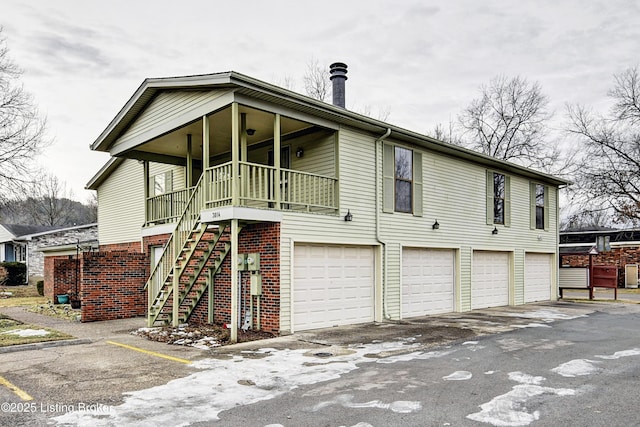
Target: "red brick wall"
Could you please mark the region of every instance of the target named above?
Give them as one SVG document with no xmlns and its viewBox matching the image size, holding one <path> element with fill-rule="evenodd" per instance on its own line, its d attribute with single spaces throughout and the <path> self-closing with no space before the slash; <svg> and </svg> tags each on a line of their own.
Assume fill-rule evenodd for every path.
<svg viewBox="0 0 640 427">
<path fill-rule="evenodd" d="M 78 260 L 74 258 L 63 258 L 55 259 L 53 267 L 54 274 L 53 289 L 53 293 L 54 297 L 61 294 L 65 294 L 69 295 L 71 290 L 72 293 L 79 293 L 81 286 L 78 275 Z M 53 303 L 58 303 L 55 299 Z M 78 278 L 78 282 L 76 282 L 76 278 Z"/>
<path fill-rule="evenodd" d="M 239 253 L 260 253 L 260 272 L 262 276 L 262 289 L 260 317 L 261 329 L 273 333 L 279 333 L 280 293 L 280 223 L 261 223 L 247 226 L 243 228 L 239 236 Z M 229 254 L 223 263 L 221 271 L 215 278 L 214 291 L 215 296 L 214 305 L 214 323 L 221 324 L 231 323 L 231 263 Z M 194 323 L 207 323 L 208 293 L 206 291 L 188 321 Z M 242 316 L 250 307 L 250 272 L 244 270 L 241 274 L 241 282 L 244 288 L 242 295 Z M 253 315 L 254 328 L 257 324 L 257 298 L 253 297 L 254 306 Z"/>
<path fill-rule="evenodd" d="M 81 261 L 81 275 L 82 287 L 81 291 L 82 317 L 83 322 L 134 317 L 146 315 L 147 299 L 147 293 L 143 288 L 149 274 L 149 259 L 148 254 L 119 251 L 101 252 L 83 253 Z"/>
<path fill-rule="evenodd" d="M 149 236 L 143 238 L 143 245 L 145 252 L 150 253 L 150 248 L 153 246 L 160 246 L 164 245 L 171 236 L 171 234 L 160 234 L 162 235 Z"/>
<path fill-rule="evenodd" d="M 44 260 L 44 296 L 48 298 L 53 302 L 55 302 L 55 295 L 63 293 L 70 288 L 63 289 L 63 286 L 59 284 L 64 282 L 56 276 L 63 273 L 60 267 L 60 261 L 68 260 L 70 256 L 64 255 L 60 256 L 46 256 Z M 75 273 L 75 267 L 74 269 L 74 275 Z"/>
<path fill-rule="evenodd" d="M 593 256 L 593 265 L 612 265 L 618 267 L 619 287 L 624 287 L 625 279 L 625 264 L 640 264 L 640 246 L 637 247 L 617 247 L 608 252 L 603 252 Z M 561 255 L 561 266 L 580 267 L 589 267 L 589 255 Z"/>
<path fill-rule="evenodd" d="M 139 254 L 142 250 L 141 248 L 141 244 L 138 240 L 137 242 L 131 242 L 112 244 L 100 245 L 99 248 L 100 252 L 119 251 L 138 252 Z"/>
</svg>

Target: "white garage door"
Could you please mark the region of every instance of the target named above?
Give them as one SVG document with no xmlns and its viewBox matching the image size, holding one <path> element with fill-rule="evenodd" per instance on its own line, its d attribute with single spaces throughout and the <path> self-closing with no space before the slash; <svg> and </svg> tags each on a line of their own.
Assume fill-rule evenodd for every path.
<svg viewBox="0 0 640 427">
<path fill-rule="evenodd" d="M 293 324 L 296 331 L 368 322 L 374 321 L 375 270 L 374 265 L 374 248 L 369 246 L 348 246 L 296 244 L 294 258 L 294 301 Z"/>
<path fill-rule="evenodd" d="M 473 258 L 472 280 L 471 291 L 471 305 L 472 309 L 476 309 L 500 306 L 504 306 L 509 304 L 509 254 L 506 252 L 474 251 Z"/>
<path fill-rule="evenodd" d="M 454 250 L 444 250 L 413 248 L 404 248 L 402 252 L 402 317 L 406 318 L 430 314 L 454 312 Z"/>
<path fill-rule="evenodd" d="M 527 253 L 525 256 L 525 271 L 524 294 L 524 299 L 525 303 L 539 301 L 549 301 L 551 298 L 551 277 L 552 255 L 548 254 L 543 254 Z"/>
</svg>

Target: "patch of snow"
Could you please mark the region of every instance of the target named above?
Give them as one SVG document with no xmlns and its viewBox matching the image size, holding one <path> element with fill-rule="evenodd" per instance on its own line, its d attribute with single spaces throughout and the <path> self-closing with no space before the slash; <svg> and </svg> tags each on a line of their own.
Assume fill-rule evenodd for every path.
<svg viewBox="0 0 640 427">
<path fill-rule="evenodd" d="M 459 381 L 468 380 L 472 378 L 472 373 L 467 371 L 457 371 L 447 376 L 442 377 L 443 380 L 452 381 Z"/>
<path fill-rule="evenodd" d="M 557 320 L 569 320 L 581 317 L 587 317 L 583 314 L 577 315 L 573 315 L 567 314 L 557 310 L 547 309 L 541 309 L 533 311 L 518 313 L 505 313 L 505 315 L 513 317 L 529 318 L 536 319 L 540 319 L 548 323 Z"/>
<path fill-rule="evenodd" d="M 377 360 L 377 363 L 384 364 L 390 364 L 400 362 L 415 360 L 425 360 L 442 357 L 450 354 L 456 351 L 454 350 L 450 350 L 446 351 L 440 351 L 420 352 L 420 351 L 388 357 Z"/>
<path fill-rule="evenodd" d="M 314 412 L 336 404 L 348 408 L 371 408 L 389 410 L 396 413 L 411 413 L 420 411 L 422 408 L 421 402 L 411 401 L 395 401 L 390 403 L 386 403 L 376 400 L 361 403 L 353 402 L 353 396 L 348 394 L 337 395 L 333 400 L 321 402 L 315 405 L 311 410 Z"/>
<path fill-rule="evenodd" d="M 477 345 L 478 343 L 478 341 L 467 341 L 463 343 L 461 344 L 463 345 Z"/>
<path fill-rule="evenodd" d="M 640 355 L 640 348 L 636 348 L 617 352 L 612 355 L 596 355 L 595 357 L 603 359 L 610 360 L 618 359 L 622 357 L 636 356 Z"/>
<path fill-rule="evenodd" d="M 485 375 L 491 375 L 495 373 L 497 371 L 493 371 L 492 370 L 484 372 Z"/>
<path fill-rule="evenodd" d="M 508 378 L 513 381 L 524 384 L 540 385 L 546 378 L 539 376 L 533 376 L 517 371 L 516 372 L 512 372 L 508 374 Z"/>
<path fill-rule="evenodd" d="M 527 412 L 526 403 L 530 398 L 546 394 L 550 394 L 560 396 L 566 396 L 575 395 L 575 390 L 571 389 L 557 389 L 548 387 L 544 387 L 539 385 L 545 379 L 542 377 L 536 377 L 520 372 L 513 372 L 508 375 L 510 379 L 522 383 L 513 387 L 511 391 L 499 396 L 484 404 L 480 405 L 481 411 L 468 415 L 467 418 L 496 426 L 505 426 L 509 427 L 526 426 L 539 419 L 540 415 L 540 411 Z"/>
<path fill-rule="evenodd" d="M 114 407 L 108 415 L 90 411 L 72 412 L 53 418 L 57 423 L 84 426 L 101 426 L 124 425 L 130 426 L 167 425 L 185 426 L 198 422 L 216 421 L 220 412 L 236 407 L 275 398 L 298 387 L 336 379 L 358 368 L 358 363 L 392 363 L 396 361 L 439 357 L 450 352 L 412 353 L 408 355 L 376 359 L 369 355 L 405 350 L 409 347 L 404 339 L 398 341 L 361 345 L 351 348 L 351 352 L 327 358 L 309 358 L 307 349 L 286 350 L 264 349 L 260 351 L 265 357 L 258 358 L 236 355 L 228 359 L 207 359 L 194 362 L 190 365 L 201 371 L 156 387 L 124 394 L 124 403 Z M 399 401 L 389 403 L 374 401 L 363 404 L 351 402 L 355 405 L 366 405 L 402 413 L 419 410 L 420 403 Z M 175 414 L 178 410 L 181 414 L 178 424 Z"/>
<path fill-rule="evenodd" d="M 513 325 L 517 328 L 523 329 L 524 328 L 530 328 L 541 327 L 550 328 L 552 327 L 546 324 L 536 323 L 528 323 L 530 324 L 522 325 Z"/>
<path fill-rule="evenodd" d="M 597 366 L 593 365 L 597 362 L 586 359 L 577 359 L 562 364 L 555 368 L 551 369 L 551 371 L 562 376 L 567 377 L 572 377 L 590 375 L 598 372 L 602 369 Z"/>
<path fill-rule="evenodd" d="M 43 329 L 16 329 L 18 330 L 13 330 L 5 332 L 3 332 L 3 334 L 12 335 L 16 335 L 20 337 L 31 337 L 46 336 L 50 334 L 50 332 Z"/>
</svg>

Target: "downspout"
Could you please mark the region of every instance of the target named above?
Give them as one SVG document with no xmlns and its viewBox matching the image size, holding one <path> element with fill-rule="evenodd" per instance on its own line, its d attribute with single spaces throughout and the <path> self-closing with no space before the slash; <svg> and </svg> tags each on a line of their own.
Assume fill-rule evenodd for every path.
<svg viewBox="0 0 640 427">
<path fill-rule="evenodd" d="M 390 320 L 390 317 L 388 313 L 387 302 L 388 299 L 387 294 L 388 287 L 387 283 L 388 265 L 387 245 L 386 241 L 382 240 L 380 225 L 380 213 L 382 209 L 380 205 L 381 179 L 381 170 L 383 169 L 378 167 L 379 162 L 379 154 L 381 151 L 379 148 L 384 140 L 391 135 L 391 129 L 388 127 L 385 133 L 375 141 L 375 168 L 376 172 L 375 211 L 375 220 L 376 238 L 377 242 L 381 244 L 383 248 L 383 269 L 382 276 L 383 298 L 383 319 Z"/>
</svg>

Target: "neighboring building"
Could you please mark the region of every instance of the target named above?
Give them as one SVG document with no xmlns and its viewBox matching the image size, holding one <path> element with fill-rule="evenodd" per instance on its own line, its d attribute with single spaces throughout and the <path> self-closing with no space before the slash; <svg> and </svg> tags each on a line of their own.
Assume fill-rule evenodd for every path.
<svg viewBox="0 0 640 427">
<path fill-rule="evenodd" d="M 22 225 L 10 224 L 0 224 L 0 262 L 24 262 L 27 266 L 27 275 L 30 279 L 44 277 L 44 257 L 41 249 L 51 246 L 97 240 L 97 223 L 83 225 L 70 227 Z"/>
<path fill-rule="evenodd" d="M 239 325 L 260 328 L 283 334 L 301 330 L 391 319 L 395 320 L 431 314 L 556 299 L 558 255 L 558 188 L 567 181 L 490 157 L 346 110 L 344 104 L 345 64 L 333 64 L 334 105 L 327 104 L 235 72 L 145 80 L 91 147 L 111 154 L 112 158 L 86 186 L 98 193 L 98 231 L 101 255 L 131 253 L 131 265 L 117 267 L 133 304 L 148 306 L 149 321 L 230 323 L 233 339 Z M 140 252 L 146 256 L 147 272 L 133 281 L 129 274 L 140 271 Z M 82 281 L 92 290 L 82 290 L 87 299 L 98 285 Z M 144 282 L 149 296 L 133 300 L 133 295 L 142 294 Z M 114 279 L 110 288 L 116 293 L 123 285 Z"/>
<path fill-rule="evenodd" d="M 596 230 L 589 230 L 567 231 L 560 232 L 560 267 L 589 268 L 590 254 L 594 250 L 598 253 L 591 256 L 592 265 L 609 265 L 618 267 L 618 287 L 637 287 L 638 279 L 638 266 L 640 262 L 640 229 L 617 229 L 605 228 Z"/>
<path fill-rule="evenodd" d="M 77 251 L 81 251 L 86 246 L 92 242 L 97 242 L 98 234 L 98 227 L 97 223 L 91 223 L 77 226 L 59 227 L 54 228 L 47 231 L 38 232 L 20 236 L 17 240 L 22 243 L 26 243 L 27 253 L 27 261 L 28 277 L 44 277 L 44 256 L 45 251 L 62 246 L 67 247 L 70 245 Z"/>
<path fill-rule="evenodd" d="M 24 235 L 50 230 L 55 227 L 45 226 L 39 226 L 12 224 L 0 224 L 0 262 L 27 262 L 27 247 L 25 242 L 19 240 L 19 238 Z"/>
</svg>

